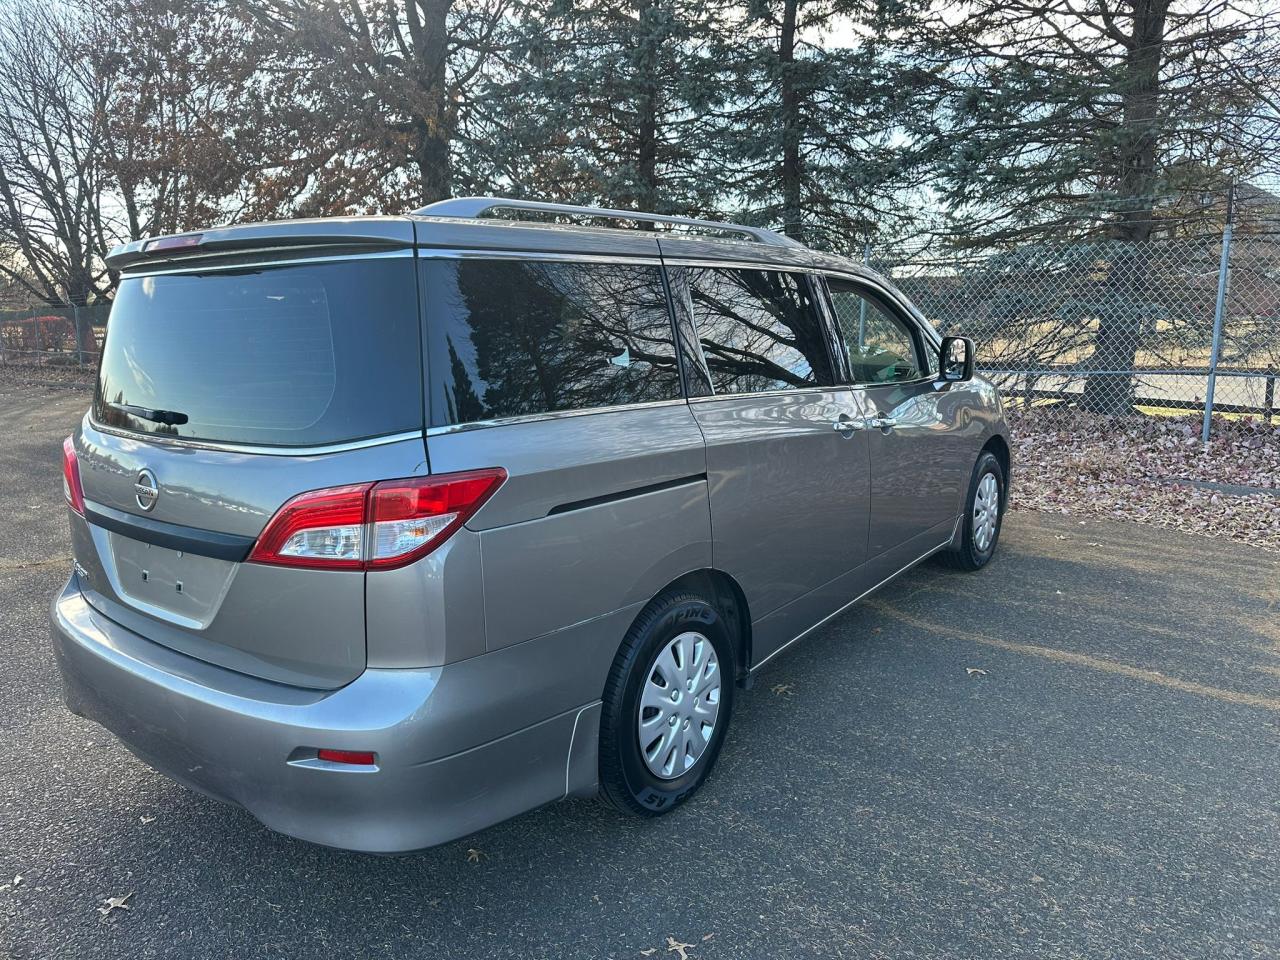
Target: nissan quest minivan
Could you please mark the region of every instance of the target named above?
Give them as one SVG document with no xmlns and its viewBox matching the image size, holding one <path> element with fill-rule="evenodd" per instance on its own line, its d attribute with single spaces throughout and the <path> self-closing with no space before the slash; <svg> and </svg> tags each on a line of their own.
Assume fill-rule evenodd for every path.
<svg viewBox="0 0 1280 960">
<path fill-rule="evenodd" d="M 443 843 L 562 797 L 603 794 L 624 810 L 653 817 L 684 803 L 707 777 L 723 744 L 737 694 L 778 653 L 893 577 L 935 553 L 970 571 L 992 559 L 1006 503 L 1011 451 L 996 389 L 973 374 L 973 343 L 937 334 L 905 297 L 874 272 L 762 229 L 664 216 L 490 198 L 458 198 L 404 216 L 312 220 L 229 227 L 126 244 L 108 257 L 120 276 L 91 410 L 63 449 L 75 570 L 51 608 L 53 644 L 71 711 L 101 723 L 147 764 L 198 791 L 242 806 L 271 829 L 325 845 L 387 854 Z"/>
</svg>

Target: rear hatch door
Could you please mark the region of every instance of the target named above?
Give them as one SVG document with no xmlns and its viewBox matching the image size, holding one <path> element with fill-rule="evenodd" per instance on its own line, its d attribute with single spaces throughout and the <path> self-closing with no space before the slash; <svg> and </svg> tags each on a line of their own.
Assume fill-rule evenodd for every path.
<svg viewBox="0 0 1280 960">
<path fill-rule="evenodd" d="M 124 273 L 112 310 L 93 407 L 74 439 L 85 500 L 85 524 L 73 523 L 73 544 L 86 595 L 101 612 L 158 643 L 230 669 L 294 685 L 332 689 L 356 677 L 366 666 L 364 572 L 266 565 L 246 560 L 252 545 L 277 510 L 294 495 L 316 489 L 425 474 L 421 352 L 411 224 L 380 219 L 374 231 L 387 234 L 379 242 L 302 245 L 306 233 L 286 232 L 289 248 L 270 250 L 270 236 L 254 235 L 251 251 L 202 251 L 157 262 L 135 257 Z"/>
</svg>

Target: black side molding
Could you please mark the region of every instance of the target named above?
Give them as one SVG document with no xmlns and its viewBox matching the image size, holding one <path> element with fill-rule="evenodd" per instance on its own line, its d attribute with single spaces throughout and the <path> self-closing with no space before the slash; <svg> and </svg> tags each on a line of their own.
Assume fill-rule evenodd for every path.
<svg viewBox="0 0 1280 960">
<path fill-rule="evenodd" d="M 241 562 L 245 560 L 255 542 L 255 538 L 210 531 L 156 520 L 123 512 L 103 505 L 85 503 L 85 518 L 89 523 L 134 539 L 171 549 L 228 561 Z"/>
<path fill-rule="evenodd" d="M 576 501 L 568 502 L 554 506 L 548 511 L 547 516 L 555 515 L 639 496 L 660 491 L 707 481 L 707 473 L 699 473 L 662 482 L 631 488 L 614 493 Z"/>
</svg>

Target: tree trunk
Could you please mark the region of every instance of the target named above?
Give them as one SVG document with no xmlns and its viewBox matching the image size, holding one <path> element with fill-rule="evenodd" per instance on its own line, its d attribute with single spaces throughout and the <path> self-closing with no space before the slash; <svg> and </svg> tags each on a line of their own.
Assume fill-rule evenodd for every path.
<svg viewBox="0 0 1280 960">
<path fill-rule="evenodd" d="M 418 187 L 420 202 L 424 205 L 448 198 L 452 195 L 450 147 L 451 136 L 444 137 L 428 123 L 418 125 L 418 139 L 413 158 L 418 171 Z"/>
<path fill-rule="evenodd" d="M 801 124 L 795 74 L 795 48 L 798 0 L 785 0 L 779 50 L 782 118 L 782 158 L 781 177 L 783 209 L 783 228 L 785 235 L 802 240 L 802 164 L 800 152 L 800 138 Z"/>
<path fill-rule="evenodd" d="M 1141 340 L 1150 252 L 1148 245 L 1153 228 L 1161 69 L 1168 0 L 1138 0 L 1134 7 L 1133 31 L 1125 63 L 1124 112 L 1118 147 L 1117 194 L 1120 199 L 1116 219 L 1109 234 L 1114 242 L 1106 286 L 1107 300 L 1101 315 L 1090 368 L 1099 371 L 1132 371 Z M 1093 412 L 1130 413 L 1136 396 L 1134 376 L 1101 373 L 1087 378 L 1080 406 Z"/>
<path fill-rule="evenodd" d="M 418 169 L 420 200 L 425 205 L 452 196 L 451 146 L 456 124 L 455 106 L 452 102 L 448 82 L 448 19 L 453 0 L 407 0 L 412 4 L 417 3 L 421 17 L 421 32 L 416 45 L 418 73 L 417 82 L 420 100 L 418 121 L 415 127 L 416 142 L 412 151 L 412 158 Z"/>
</svg>

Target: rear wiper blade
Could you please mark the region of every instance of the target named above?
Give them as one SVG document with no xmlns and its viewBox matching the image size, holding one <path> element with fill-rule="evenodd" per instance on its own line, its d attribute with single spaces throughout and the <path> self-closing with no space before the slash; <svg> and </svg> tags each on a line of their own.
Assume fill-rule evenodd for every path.
<svg viewBox="0 0 1280 960">
<path fill-rule="evenodd" d="M 179 425 L 186 424 L 189 419 L 188 415 L 175 411 L 150 408 L 134 405 L 108 402 L 107 406 L 121 411 L 135 417 L 166 425 Z"/>
</svg>

